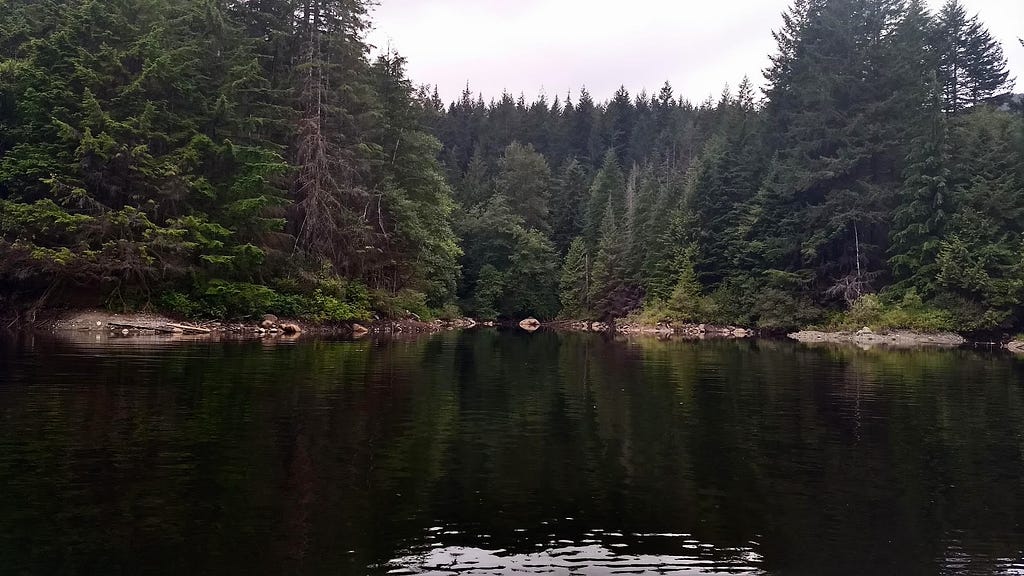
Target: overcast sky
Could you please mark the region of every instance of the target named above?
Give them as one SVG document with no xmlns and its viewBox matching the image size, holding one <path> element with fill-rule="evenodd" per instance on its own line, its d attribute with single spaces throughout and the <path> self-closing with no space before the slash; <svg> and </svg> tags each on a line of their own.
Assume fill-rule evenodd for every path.
<svg viewBox="0 0 1024 576">
<path fill-rule="evenodd" d="M 466 84 L 489 100 L 507 90 L 515 95 L 525 94 L 528 100 L 543 92 L 550 99 L 571 92 L 575 96 L 584 84 L 597 100 L 607 100 L 621 84 L 635 94 L 643 88 L 655 93 L 667 79 L 679 93 L 696 102 L 720 93 L 726 82 L 735 87 L 746 73 L 758 86 L 774 46 L 771 31 L 780 27 L 782 14 L 790 0 L 454 0 L 381 0 L 374 13 L 375 30 L 370 34 L 370 42 L 380 48 L 390 45 L 409 60 L 408 73 L 416 84 L 437 84 L 445 102 L 456 99 Z M 1024 0 L 962 0 L 970 12 L 977 13 L 1003 45 L 1019 87 L 1024 86 L 1024 49 L 1016 39 L 1024 34 Z M 943 0 L 928 0 L 935 9 Z"/>
</svg>

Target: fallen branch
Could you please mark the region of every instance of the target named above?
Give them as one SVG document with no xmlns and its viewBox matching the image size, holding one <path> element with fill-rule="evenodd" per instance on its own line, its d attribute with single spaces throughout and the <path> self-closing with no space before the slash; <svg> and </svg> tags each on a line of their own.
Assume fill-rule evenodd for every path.
<svg viewBox="0 0 1024 576">
<path fill-rule="evenodd" d="M 145 325 L 131 324 L 108 322 L 108 326 L 113 328 L 128 329 L 151 331 L 162 333 L 174 333 L 173 328 L 167 328 L 160 326 L 149 326 Z"/>
<path fill-rule="evenodd" d="M 191 332 L 205 334 L 210 334 L 211 330 L 210 329 L 194 326 L 183 325 L 177 324 L 170 324 L 170 323 L 166 325 L 173 329 L 178 329 L 184 332 Z"/>
</svg>

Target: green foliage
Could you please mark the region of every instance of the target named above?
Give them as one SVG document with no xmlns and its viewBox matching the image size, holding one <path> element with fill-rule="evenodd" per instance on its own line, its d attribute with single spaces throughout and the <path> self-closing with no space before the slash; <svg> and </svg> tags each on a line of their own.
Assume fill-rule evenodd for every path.
<svg viewBox="0 0 1024 576">
<path fill-rule="evenodd" d="M 523 220 L 525 226 L 539 230 L 550 231 L 550 219 L 548 203 L 551 183 L 551 170 L 545 158 L 534 150 L 530 145 L 524 146 L 514 141 L 505 150 L 498 162 L 499 171 L 495 182 L 496 192 L 508 198 L 513 209 Z"/>
<path fill-rule="evenodd" d="M 320 290 L 316 290 L 310 301 L 310 308 L 306 315 L 309 319 L 320 322 L 369 321 L 373 316 L 365 305 L 366 301 L 347 301 L 327 294 Z"/>
<path fill-rule="evenodd" d="M 583 239 L 578 237 L 572 241 L 563 264 L 559 287 L 560 288 L 561 316 L 568 319 L 589 319 L 591 314 L 589 286 L 591 282 L 590 273 L 590 259 Z"/>
<path fill-rule="evenodd" d="M 956 324 L 952 315 L 943 310 L 925 305 L 918 293 L 912 289 L 906 292 L 899 301 L 888 302 L 876 295 L 866 295 L 857 300 L 849 311 L 839 316 L 833 323 L 834 328 L 845 330 L 858 330 L 864 327 L 868 327 L 875 331 L 883 331 L 899 329 L 906 329 L 924 332 L 932 332 L 962 330 L 963 326 Z"/>
<path fill-rule="evenodd" d="M 406 289 L 425 293 L 433 306 L 452 302 L 459 275 L 459 245 L 450 225 L 454 206 L 437 157 L 442 145 L 422 128 L 420 103 L 404 72 L 404 59 L 389 53 L 372 66 L 366 59 L 366 2 L 313 1 L 300 16 L 276 3 L 142 2 L 122 4 L 73 0 L 56 7 L 19 3 L 17 10 L 0 13 L 0 208 L 0 280 L 38 292 L 54 282 L 87 287 L 97 301 L 131 292 L 194 316 L 243 316 L 277 307 L 298 315 L 328 319 L 366 316 L 362 299 L 305 286 L 283 301 L 271 287 L 279 277 L 314 275 L 322 262 L 332 263 L 334 273 L 394 294 Z"/>
<path fill-rule="evenodd" d="M 311 0 L 297 11 L 286 3 L 181 1 L 121 3 L 72 0 L 55 4 L 17 2 L 0 17 L 0 282 L 31 302 L 54 286 L 83 287 L 96 300 L 148 300 L 192 316 L 247 316 L 273 311 L 327 321 L 382 315 L 452 316 L 454 300 L 480 317 L 618 317 L 641 308 L 661 318 L 745 324 L 780 330 L 815 323 L 857 301 L 851 313 L 893 324 L 938 325 L 933 310 L 943 310 L 959 327 L 1012 328 L 1024 320 L 1024 118 L 983 104 L 1010 84 L 1002 49 L 981 23 L 952 0 L 934 17 L 920 1 L 797 0 L 785 16 L 767 74 L 766 101 L 756 102 L 750 82 L 696 105 L 678 97 L 668 83 L 655 95 L 618 90 L 609 102 L 596 102 L 584 89 L 571 99 L 528 103 L 507 93 L 487 104 L 468 89 L 450 107 L 406 78 L 405 59 L 391 51 L 367 60 L 368 1 Z M 926 304 L 888 304 L 872 312 L 858 297 L 879 292 L 920 295 Z"/>
<path fill-rule="evenodd" d="M 669 319 L 680 321 L 699 322 L 713 318 L 716 312 L 716 306 L 713 300 L 703 294 L 703 289 L 697 278 L 693 261 L 693 251 L 691 250 L 685 255 L 679 279 L 664 307 Z"/>
<path fill-rule="evenodd" d="M 397 319 L 404 319 L 415 313 L 421 321 L 428 321 L 434 319 L 434 313 L 427 303 L 427 297 L 424 293 L 407 289 L 394 293 L 377 290 L 373 291 L 370 296 L 369 306 L 386 318 Z"/>
<path fill-rule="evenodd" d="M 330 279 L 323 282 L 308 295 L 277 291 L 262 285 L 214 280 L 196 288 L 191 295 L 172 290 L 163 293 L 153 302 L 159 310 L 192 318 L 206 318 L 253 319 L 269 313 L 284 317 L 320 322 L 366 321 L 371 319 L 369 291 L 361 283 L 335 279 Z"/>
<path fill-rule="evenodd" d="M 473 296 L 472 309 L 479 319 L 492 321 L 497 319 L 499 315 L 500 303 L 504 291 L 505 283 L 504 275 L 493 266 L 487 263 L 480 271 L 479 278 Z"/>
</svg>

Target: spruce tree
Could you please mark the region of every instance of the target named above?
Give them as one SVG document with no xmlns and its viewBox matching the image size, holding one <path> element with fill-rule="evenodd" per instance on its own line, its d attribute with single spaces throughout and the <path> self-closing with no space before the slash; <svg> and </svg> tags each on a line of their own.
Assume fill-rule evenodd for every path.
<svg viewBox="0 0 1024 576">
<path fill-rule="evenodd" d="M 600 235 L 594 260 L 590 298 L 591 305 L 595 313 L 603 320 L 610 320 L 621 318 L 641 305 L 643 296 L 639 288 L 628 275 L 628 254 L 622 241 L 623 231 L 616 214 L 613 202 L 609 199 L 600 230 Z"/>
<path fill-rule="evenodd" d="M 601 233 L 602 220 L 607 217 L 608 206 L 612 207 L 613 211 L 621 213 L 624 207 L 624 198 L 625 178 L 617 156 L 613 150 L 609 150 L 605 155 L 602 166 L 594 178 L 589 195 L 586 213 L 586 222 L 584 228 L 584 235 L 589 245 L 595 246 Z"/>
<path fill-rule="evenodd" d="M 590 259 L 585 243 L 582 238 L 577 237 L 572 241 L 564 260 L 560 281 L 560 288 L 561 316 L 570 319 L 586 319 L 591 315 L 590 306 Z"/>
<path fill-rule="evenodd" d="M 551 182 L 551 170 L 545 158 L 534 150 L 533 145 L 521 145 L 517 141 L 507 146 L 498 163 L 498 173 L 495 183 L 496 191 L 509 199 L 512 207 L 522 218 L 525 226 L 545 232 L 550 232 L 550 219 L 549 202 Z"/>
<path fill-rule="evenodd" d="M 939 58 L 938 67 L 939 81 L 943 84 L 944 108 L 948 114 L 957 114 L 1011 87 L 1013 82 L 1009 74 L 1001 45 L 980 22 L 977 15 L 968 18 L 966 10 L 959 0 L 947 0 L 938 14 L 935 32 L 935 48 Z"/>
</svg>

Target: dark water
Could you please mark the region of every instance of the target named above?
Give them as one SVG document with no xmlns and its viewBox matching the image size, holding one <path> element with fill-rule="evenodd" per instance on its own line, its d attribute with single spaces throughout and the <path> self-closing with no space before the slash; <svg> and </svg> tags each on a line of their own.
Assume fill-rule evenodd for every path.
<svg viewBox="0 0 1024 576">
<path fill-rule="evenodd" d="M 31 339 L 0 341 L 0 573 L 5 574 L 749 574 L 1023 574 L 1024 562 L 1024 362 L 1003 355 L 956 351 L 889 352 L 805 347 L 781 342 L 668 343 L 655 341 L 613 342 L 594 336 L 483 332 L 401 342 L 210 343 Z"/>
</svg>

